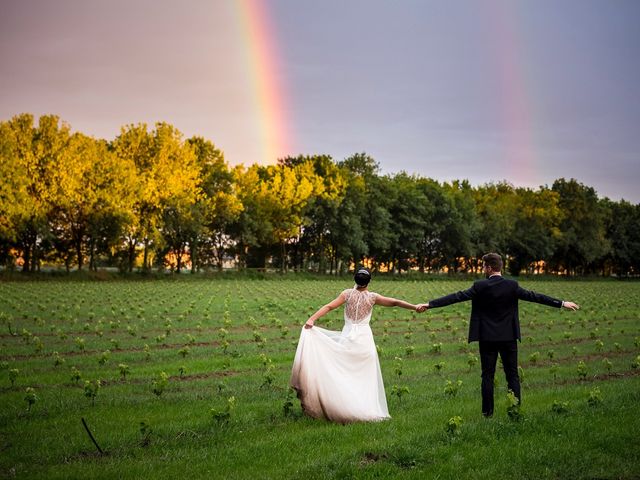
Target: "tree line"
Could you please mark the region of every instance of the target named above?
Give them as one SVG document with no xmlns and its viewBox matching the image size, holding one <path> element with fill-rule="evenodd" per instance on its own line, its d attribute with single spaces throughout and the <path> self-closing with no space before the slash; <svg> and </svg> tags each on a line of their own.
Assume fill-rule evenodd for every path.
<svg viewBox="0 0 640 480">
<path fill-rule="evenodd" d="M 193 272 L 231 265 L 239 269 L 260 268 L 340 273 L 355 263 L 364 263 L 377 270 L 436 272 L 478 271 L 480 257 L 489 250 L 504 254 L 510 274 L 542 272 L 569 274 L 637 275 L 640 270 L 640 205 L 598 197 L 596 190 L 573 179 L 557 179 L 551 187 L 521 188 L 502 182 L 473 187 L 466 181 L 443 182 L 405 173 L 382 175 L 376 160 L 361 152 L 337 162 L 328 155 L 286 157 L 274 165 L 229 166 L 213 143 L 201 137 L 186 138 L 168 123 L 125 125 L 113 141 L 97 139 L 72 130 L 55 115 L 41 116 L 36 123 L 32 114 L 21 114 L 0 123 L 0 261 L 7 269 L 19 268 L 26 272 L 38 271 L 44 262 L 83 270 L 115 265 L 122 271 L 161 269 L 180 271 L 188 265 Z"/>
</svg>

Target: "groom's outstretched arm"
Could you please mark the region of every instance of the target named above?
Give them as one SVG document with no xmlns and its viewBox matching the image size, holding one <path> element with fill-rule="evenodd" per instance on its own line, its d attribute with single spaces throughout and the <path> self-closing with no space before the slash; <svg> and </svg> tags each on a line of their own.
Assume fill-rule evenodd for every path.
<svg viewBox="0 0 640 480">
<path fill-rule="evenodd" d="M 434 308 L 443 307 L 452 304 L 470 300 L 474 298 L 477 292 L 474 284 L 471 288 L 453 293 L 430 301 L 428 303 L 428 308 Z"/>
<path fill-rule="evenodd" d="M 563 308 L 574 311 L 579 309 L 581 307 L 573 302 L 560 300 L 552 297 L 529 290 L 524 289 L 518 285 L 518 298 L 522 300 L 546 305 L 558 308 Z"/>
<path fill-rule="evenodd" d="M 542 304 L 553 307 L 560 308 L 562 307 L 562 300 L 557 299 L 546 295 L 529 290 L 523 289 L 522 287 L 518 286 L 517 294 L 519 299 L 526 301 L 531 302 Z"/>
</svg>

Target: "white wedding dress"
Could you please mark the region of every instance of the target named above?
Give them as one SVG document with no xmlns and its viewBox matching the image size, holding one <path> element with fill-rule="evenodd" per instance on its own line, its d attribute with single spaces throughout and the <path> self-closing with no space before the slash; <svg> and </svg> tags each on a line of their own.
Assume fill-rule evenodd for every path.
<svg viewBox="0 0 640 480">
<path fill-rule="evenodd" d="M 314 418 L 324 418 L 334 422 L 343 423 L 359 421 L 376 421 L 390 418 L 388 411 L 381 371 L 376 348 L 369 323 L 377 294 L 365 290 L 360 292 L 354 288 L 342 292 L 345 298 L 344 319 L 344 326 L 341 332 L 331 331 L 315 326 L 309 329 L 302 328 L 292 370 L 291 385 L 296 390 L 304 412 Z"/>
</svg>

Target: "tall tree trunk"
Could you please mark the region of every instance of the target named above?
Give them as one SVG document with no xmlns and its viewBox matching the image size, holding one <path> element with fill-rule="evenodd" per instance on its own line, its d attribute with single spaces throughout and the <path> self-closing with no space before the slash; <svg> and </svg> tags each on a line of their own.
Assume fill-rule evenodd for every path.
<svg viewBox="0 0 640 480">
<path fill-rule="evenodd" d="M 129 242 L 128 255 L 128 268 L 130 274 L 133 270 L 133 268 L 135 260 L 135 248 L 136 244 L 134 240 L 130 238 Z"/>
<path fill-rule="evenodd" d="M 23 247 L 23 251 L 22 255 L 23 261 L 22 272 L 26 273 L 30 271 L 31 265 L 31 247 L 30 245 L 25 243 Z"/>
<path fill-rule="evenodd" d="M 281 242 L 281 253 L 282 257 L 281 266 L 281 272 L 284 273 L 286 272 L 286 264 L 287 266 L 286 257 L 286 245 L 284 240 L 282 241 Z"/>
<path fill-rule="evenodd" d="M 35 272 L 39 270 L 38 251 L 37 243 L 35 240 L 32 246 L 31 266 L 30 269 L 31 272 Z"/>
<path fill-rule="evenodd" d="M 189 253 L 190 251 L 191 270 L 191 274 L 195 274 L 198 268 L 199 268 L 198 261 L 198 243 L 197 239 L 193 239 L 193 240 L 190 244 Z"/>
<path fill-rule="evenodd" d="M 148 239 L 146 236 L 143 243 L 144 247 L 143 262 L 143 271 L 148 271 Z"/>
<path fill-rule="evenodd" d="M 242 239 L 239 242 L 237 267 L 241 272 L 246 267 L 246 263 L 247 247 L 244 243 Z M 219 269 L 221 269 L 221 265 L 219 262 Z"/>
<path fill-rule="evenodd" d="M 90 271 L 97 271 L 97 269 L 95 265 L 95 259 L 94 255 L 95 251 L 95 241 L 92 235 L 89 239 L 88 245 L 89 249 L 88 256 L 89 254 L 89 267 L 88 267 Z"/>
<path fill-rule="evenodd" d="M 11 268 L 9 261 L 10 258 L 9 253 L 9 248 L 8 244 L 4 244 L 2 248 L 2 259 L 4 259 L 4 264 L 7 269 Z"/>
<path fill-rule="evenodd" d="M 84 263 L 84 259 L 82 251 L 82 244 L 81 239 L 76 239 L 75 243 L 77 259 L 78 267 L 78 271 L 82 271 L 82 270 Z"/>
<path fill-rule="evenodd" d="M 329 261 L 330 265 L 329 270 L 329 275 L 333 275 L 334 269 L 334 253 L 336 249 L 334 244 L 330 244 Z M 321 272 L 322 274 L 326 274 L 326 268 L 323 264 Z"/>
<path fill-rule="evenodd" d="M 324 235 L 321 233 L 318 239 L 319 250 L 318 261 L 318 273 L 323 273 L 326 271 L 325 264 L 325 252 L 324 239 Z"/>
</svg>

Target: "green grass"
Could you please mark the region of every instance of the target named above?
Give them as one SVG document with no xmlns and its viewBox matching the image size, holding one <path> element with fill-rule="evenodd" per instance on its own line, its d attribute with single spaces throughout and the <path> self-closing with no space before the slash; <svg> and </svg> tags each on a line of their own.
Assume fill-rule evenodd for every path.
<svg viewBox="0 0 640 480">
<path fill-rule="evenodd" d="M 384 422 L 337 425 L 304 417 L 295 397 L 290 415 L 285 415 L 290 370 L 301 325 L 310 314 L 351 284 L 340 280 L 235 278 L 218 279 L 185 278 L 162 281 L 18 281 L 0 284 L 0 477 L 37 478 L 288 478 L 640 478 L 640 368 L 632 368 L 640 352 L 640 282 L 523 280 L 523 287 L 582 304 L 580 312 L 563 311 L 521 302 L 523 391 L 522 420 L 508 418 L 504 375 L 497 371 L 496 416 L 488 421 L 480 415 L 480 369 L 476 344 L 466 344 L 469 304 L 459 304 L 417 315 L 405 310 L 376 307 L 372 326 L 381 354 L 381 362 L 392 419 Z M 394 281 L 383 279 L 372 282 L 371 290 L 417 303 L 469 286 L 469 281 Z M 169 383 L 160 397 L 152 393 L 152 383 L 162 371 L 169 375 Z M 342 311 L 333 312 L 317 323 L 332 329 L 341 329 Z M 85 380 L 102 380 L 94 405 L 83 389 Z M 214 420 L 212 409 L 223 413 L 230 396 L 236 399 L 227 423 Z M 84 417 L 106 455 L 98 455 L 80 420 Z M 446 380 L 463 381 L 456 397 L 444 394 Z M 446 431 L 447 421 L 457 415 L 463 423 L 454 435 Z M 38 400 L 28 409 L 25 388 L 34 387 Z M 390 394 L 394 385 L 410 388 L 401 400 Z M 603 402 L 591 406 L 587 400 L 597 387 Z M 551 405 L 568 401 L 566 412 L 554 413 Z M 577 374 L 580 360 L 587 366 L 584 379 Z M 71 379 L 72 366 L 82 374 L 78 383 Z M 123 380 L 118 364 L 126 364 L 130 371 Z M 396 375 L 396 357 L 402 358 L 402 375 Z M 275 366 L 267 379 L 264 361 Z M 13 386 L 10 379 L 12 369 L 19 369 Z M 178 352 L 187 345 L 190 351 L 184 358 Z M 142 421 L 152 431 L 141 433 Z M 440 373 L 433 366 L 443 362 Z"/>
</svg>

